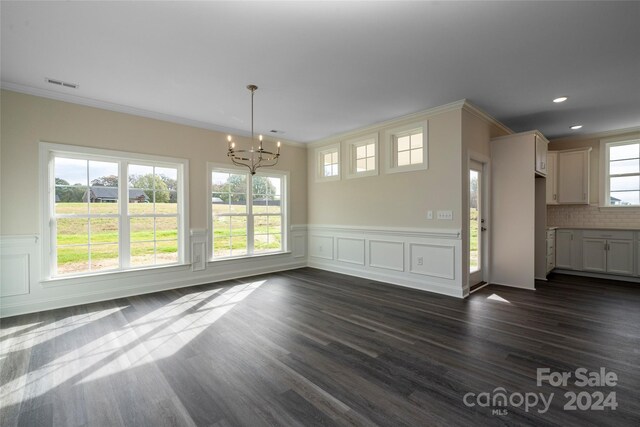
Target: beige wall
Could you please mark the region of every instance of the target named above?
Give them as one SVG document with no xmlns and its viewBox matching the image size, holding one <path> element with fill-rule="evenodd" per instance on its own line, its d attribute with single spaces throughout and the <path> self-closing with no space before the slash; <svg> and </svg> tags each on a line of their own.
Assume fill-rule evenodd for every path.
<svg viewBox="0 0 640 427">
<path fill-rule="evenodd" d="M 3 90 L 1 94 L 1 182 L 1 224 L 0 233 L 4 235 L 39 234 L 39 189 L 38 142 L 43 141 L 189 159 L 190 228 L 208 228 L 206 219 L 208 198 L 205 194 L 207 181 L 206 161 L 228 163 L 226 155 L 226 135 L 219 132 L 47 99 Z M 290 171 L 291 224 L 305 224 L 307 220 L 307 185 L 306 148 L 285 144 L 277 169 Z"/>
<path fill-rule="evenodd" d="M 380 174 L 375 176 L 347 179 L 343 171 L 341 181 L 315 182 L 315 148 L 340 142 L 341 138 L 329 139 L 309 147 L 307 160 L 308 167 L 308 220 L 309 224 L 360 226 L 437 228 L 445 229 L 460 228 L 462 207 L 460 194 L 461 182 L 461 110 L 455 110 L 428 117 L 417 117 L 405 122 L 395 121 L 392 125 L 350 133 L 347 140 L 379 131 Z M 387 161 L 386 152 L 385 130 L 428 119 L 428 170 L 397 173 L 384 173 L 384 166 Z M 428 211 L 453 210 L 453 221 L 427 220 Z M 347 165 L 346 152 L 343 148 L 341 163 Z"/>
</svg>

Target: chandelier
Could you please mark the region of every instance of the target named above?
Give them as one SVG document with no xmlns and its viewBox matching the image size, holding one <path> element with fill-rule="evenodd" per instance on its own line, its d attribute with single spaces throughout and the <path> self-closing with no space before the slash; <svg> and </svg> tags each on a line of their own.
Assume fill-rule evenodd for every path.
<svg viewBox="0 0 640 427">
<path fill-rule="evenodd" d="M 228 150 L 227 155 L 231 160 L 234 165 L 247 167 L 253 176 L 259 167 L 271 167 L 277 164 L 280 154 L 280 141 L 277 142 L 276 152 L 270 151 L 263 148 L 263 136 L 259 134 L 258 145 L 256 150 L 252 144 L 251 149 L 236 149 L 233 141 L 231 135 L 228 135 Z M 246 87 L 251 93 L 251 139 L 253 145 L 254 139 L 254 93 L 259 88 L 255 85 L 251 84 Z"/>
</svg>

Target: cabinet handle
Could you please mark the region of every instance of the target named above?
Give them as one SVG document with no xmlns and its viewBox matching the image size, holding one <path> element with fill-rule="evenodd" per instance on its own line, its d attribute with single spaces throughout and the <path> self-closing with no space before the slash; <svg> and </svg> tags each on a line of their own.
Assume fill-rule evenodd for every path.
<svg viewBox="0 0 640 427">
<path fill-rule="evenodd" d="M 557 198 L 557 194 L 553 194 L 553 200 L 556 200 Z"/>
</svg>

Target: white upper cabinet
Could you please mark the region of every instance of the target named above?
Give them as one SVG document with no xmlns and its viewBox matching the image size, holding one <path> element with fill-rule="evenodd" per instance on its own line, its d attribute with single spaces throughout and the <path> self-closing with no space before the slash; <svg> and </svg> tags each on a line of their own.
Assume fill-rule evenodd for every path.
<svg viewBox="0 0 640 427">
<path fill-rule="evenodd" d="M 586 149 L 567 151 L 559 151 L 557 162 L 557 175 L 558 203 L 563 204 L 589 204 L 589 176 L 590 154 L 591 148 Z"/>
<path fill-rule="evenodd" d="M 547 160 L 548 142 L 545 138 L 538 134 L 535 134 L 535 172 L 541 175 L 547 175 Z"/>
<path fill-rule="evenodd" d="M 558 204 L 558 195 L 557 172 L 557 167 L 558 153 L 550 150 L 547 154 L 547 162 L 546 185 L 546 204 Z"/>
</svg>

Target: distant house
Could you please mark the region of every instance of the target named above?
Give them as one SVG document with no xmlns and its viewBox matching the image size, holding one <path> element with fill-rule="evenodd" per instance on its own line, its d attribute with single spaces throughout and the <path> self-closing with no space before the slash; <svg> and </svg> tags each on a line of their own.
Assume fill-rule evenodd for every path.
<svg viewBox="0 0 640 427">
<path fill-rule="evenodd" d="M 613 205 L 621 205 L 623 204 L 621 199 L 615 198 L 617 197 L 610 196 L 610 204 Z"/>
<path fill-rule="evenodd" d="M 85 192 L 83 199 L 84 202 L 90 201 L 92 203 L 115 203 L 118 199 L 118 188 L 114 187 L 91 186 L 88 192 Z M 129 203 L 149 203 L 149 198 L 142 189 L 130 188 L 129 191 Z"/>
</svg>

